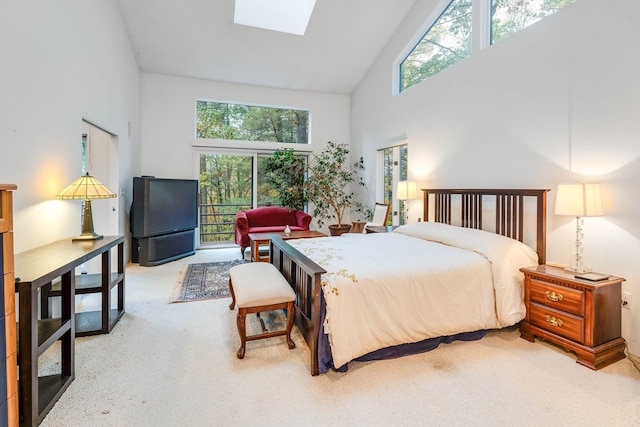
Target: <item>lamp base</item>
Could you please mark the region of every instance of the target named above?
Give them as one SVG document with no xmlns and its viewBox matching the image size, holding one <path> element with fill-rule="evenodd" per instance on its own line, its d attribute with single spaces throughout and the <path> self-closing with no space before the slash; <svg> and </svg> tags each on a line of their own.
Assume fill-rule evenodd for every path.
<svg viewBox="0 0 640 427">
<path fill-rule="evenodd" d="M 94 231 L 92 215 L 91 200 L 85 200 L 85 204 L 83 214 L 83 218 L 81 235 L 72 239 L 72 241 L 83 241 L 98 240 L 104 237 L 95 233 Z"/>
<path fill-rule="evenodd" d="M 83 233 L 80 235 L 74 238 L 72 238 L 72 241 L 83 241 L 98 240 L 103 238 L 103 235 L 99 235 L 93 232 L 89 233 Z"/>
</svg>

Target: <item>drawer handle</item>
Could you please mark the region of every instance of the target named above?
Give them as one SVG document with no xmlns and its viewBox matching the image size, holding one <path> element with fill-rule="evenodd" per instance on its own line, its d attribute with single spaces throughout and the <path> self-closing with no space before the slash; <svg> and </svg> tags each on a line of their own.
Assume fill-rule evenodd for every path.
<svg viewBox="0 0 640 427">
<path fill-rule="evenodd" d="M 558 319 L 553 316 L 546 315 L 545 317 L 547 322 L 551 325 L 555 327 L 561 327 L 563 323 L 561 319 Z"/>
<path fill-rule="evenodd" d="M 546 291 L 545 293 L 548 299 L 555 302 L 562 301 L 563 299 L 563 295 L 555 292 L 553 291 Z"/>
</svg>

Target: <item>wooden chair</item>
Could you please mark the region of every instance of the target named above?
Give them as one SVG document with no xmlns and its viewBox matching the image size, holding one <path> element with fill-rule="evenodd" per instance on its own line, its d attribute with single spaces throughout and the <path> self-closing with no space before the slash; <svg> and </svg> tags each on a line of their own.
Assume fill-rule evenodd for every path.
<svg viewBox="0 0 640 427">
<path fill-rule="evenodd" d="M 390 204 L 376 203 L 374 207 L 373 214 L 371 221 L 366 223 L 363 229 L 363 233 L 367 233 L 367 226 L 382 226 L 386 225 L 390 209 Z"/>
</svg>

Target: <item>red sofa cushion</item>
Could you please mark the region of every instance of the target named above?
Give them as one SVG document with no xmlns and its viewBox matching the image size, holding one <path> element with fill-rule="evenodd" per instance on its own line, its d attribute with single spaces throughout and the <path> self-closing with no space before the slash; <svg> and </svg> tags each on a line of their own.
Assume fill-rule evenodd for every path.
<svg viewBox="0 0 640 427">
<path fill-rule="evenodd" d="M 250 228 L 257 227 L 261 227 L 277 225 L 297 225 L 295 211 L 289 209 L 277 207 L 266 207 L 262 208 L 254 209 L 246 211 L 248 223 Z"/>
<path fill-rule="evenodd" d="M 267 226 L 263 227 L 252 227 L 249 229 L 249 233 L 264 233 L 283 232 L 285 227 L 286 226 Z M 293 231 L 301 231 L 305 230 L 301 227 L 295 226 L 290 226 L 290 230 Z"/>
</svg>

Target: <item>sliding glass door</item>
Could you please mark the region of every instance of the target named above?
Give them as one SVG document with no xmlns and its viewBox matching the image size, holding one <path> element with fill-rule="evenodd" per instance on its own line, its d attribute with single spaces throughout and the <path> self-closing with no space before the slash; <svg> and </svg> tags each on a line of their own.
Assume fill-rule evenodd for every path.
<svg viewBox="0 0 640 427">
<path fill-rule="evenodd" d="M 200 184 L 200 246 L 235 243 L 234 222 L 236 213 L 240 210 L 272 205 L 277 206 L 281 204 L 280 195 L 277 189 L 266 178 L 266 161 L 271 157 L 273 153 L 243 152 L 234 153 L 211 150 L 202 150 L 197 153 L 198 171 L 198 177 Z"/>
<path fill-rule="evenodd" d="M 199 153 L 200 211 L 200 245 L 204 246 L 219 243 L 234 243 L 234 220 L 237 211 L 253 207 L 253 198 L 254 188 L 253 183 L 255 156 L 240 154 L 226 154 L 211 152 Z"/>
</svg>

